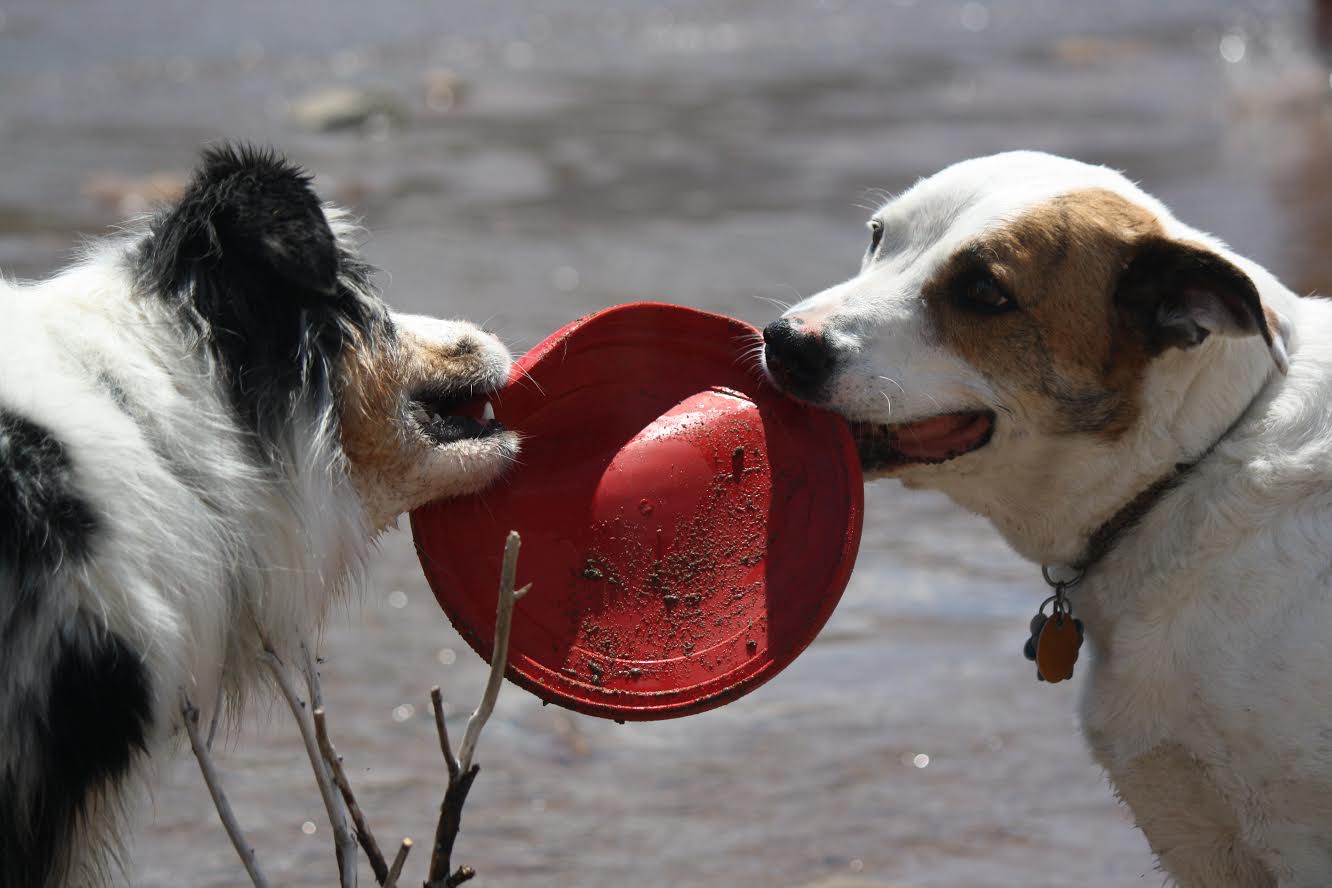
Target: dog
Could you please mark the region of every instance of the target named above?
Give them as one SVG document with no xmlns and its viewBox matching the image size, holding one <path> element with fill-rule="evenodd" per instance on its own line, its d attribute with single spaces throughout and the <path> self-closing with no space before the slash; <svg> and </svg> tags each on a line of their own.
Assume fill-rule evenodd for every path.
<svg viewBox="0 0 1332 888">
<path fill-rule="evenodd" d="M 259 656 L 265 649 L 296 665 L 331 601 L 357 588 L 374 541 L 400 514 L 433 499 L 474 492 L 493 482 L 516 457 L 520 442 L 484 408 L 468 411 L 460 402 L 496 391 L 507 380 L 511 357 L 497 338 L 467 323 L 391 313 L 375 292 L 371 268 L 357 256 L 356 229 L 343 212 L 320 203 L 307 174 L 273 152 L 230 145 L 208 149 L 179 203 L 90 248 L 82 259 L 46 282 L 0 284 L 0 888 L 102 884 L 113 880 L 128 795 L 180 735 L 186 700 L 209 720 L 218 705 L 233 712 L 263 684 Z"/>
<path fill-rule="evenodd" d="M 935 489 L 988 520 L 1020 555 L 1040 566 L 1083 625 L 1091 655 L 1079 714 L 1088 746 L 1144 833 L 1165 875 L 1184 888 L 1311 888 L 1332 883 L 1332 302 L 1296 295 L 1263 267 L 1175 218 L 1167 208 L 1116 171 L 1036 152 L 1013 152 L 958 163 L 914 185 L 873 214 L 860 273 L 793 306 L 764 330 L 764 369 L 779 388 L 848 419 L 867 478 L 894 477 L 909 487 Z"/>
</svg>

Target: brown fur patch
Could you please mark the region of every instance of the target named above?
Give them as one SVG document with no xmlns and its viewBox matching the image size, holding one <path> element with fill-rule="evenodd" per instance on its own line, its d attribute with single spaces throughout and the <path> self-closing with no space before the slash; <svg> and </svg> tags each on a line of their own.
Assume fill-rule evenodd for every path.
<svg viewBox="0 0 1332 888">
<path fill-rule="evenodd" d="M 341 356 L 343 385 L 340 392 L 341 438 L 352 480 L 372 517 L 386 520 L 441 492 L 440 482 L 447 478 L 452 486 L 442 492 L 454 493 L 475 487 L 459 453 L 443 459 L 437 451 L 437 445 L 409 415 L 411 398 L 420 391 L 444 396 L 452 392 L 480 394 L 495 383 L 488 377 L 486 348 L 478 331 L 460 330 L 457 336 L 437 341 L 418 336 L 406 327 L 381 337 L 362 337 L 351 342 Z"/>
<path fill-rule="evenodd" d="M 924 291 L 933 337 L 985 375 L 1006 399 L 1054 433 L 1091 432 L 1115 439 L 1131 426 L 1139 414 L 1139 384 L 1150 356 L 1139 332 L 1123 321 L 1114 305 L 1115 285 L 1139 238 L 1162 230 L 1153 213 L 1108 190 L 1091 189 L 1064 194 L 985 234 L 958 253 L 936 274 Z M 995 276 L 1020 307 L 1002 314 L 976 313 L 959 304 L 959 291 L 985 273 Z"/>
<path fill-rule="evenodd" d="M 350 343 L 341 357 L 343 363 L 341 401 L 341 434 L 343 450 L 348 459 L 353 479 L 359 488 L 385 483 L 394 474 L 410 467 L 411 458 L 403 413 L 404 388 L 407 378 L 404 358 L 399 344 L 391 336 L 383 339 L 358 338 Z"/>
</svg>

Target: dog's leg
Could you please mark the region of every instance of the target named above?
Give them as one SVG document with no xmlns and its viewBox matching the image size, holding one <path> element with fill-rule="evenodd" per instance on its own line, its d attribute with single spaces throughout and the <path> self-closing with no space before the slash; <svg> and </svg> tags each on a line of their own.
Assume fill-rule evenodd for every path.
<svg viewBox="0 0 1332 888">
<path fill-rule="evenodd" d="M 1143 831 L 1164 872 L 1183 888 L 1278 888 L 1278 882 L 1251 848 L 1244 842 L 1236 815 L 1202 765 L 1183 748 L 1169 743 L 1136 758 L 1124 766 L 1112 767 L 1104 761 L 1118 795 L 1130 807 L 1138 827 Z"/>
</svg>

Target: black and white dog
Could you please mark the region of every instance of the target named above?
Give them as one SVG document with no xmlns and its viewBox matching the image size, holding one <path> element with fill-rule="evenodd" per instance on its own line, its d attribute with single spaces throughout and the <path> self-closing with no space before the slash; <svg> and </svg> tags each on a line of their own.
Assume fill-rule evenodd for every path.
<svg viewBox="0 0 1332 888">
<path fill-rule="evenodd" d="M 369 268 L 356 256 L 352 225 L 317 199 L 307 175 L 271 153 L 226 147 L 208 151 L 181 201 L 136 232 L 97 245 L 76 265 L 44 283 L 0 282 L 0 888 L 101 884 L 110 878 L 105 863 L 117 844 L 125 795 L 181 727 L 181 701 L 188 697 L 209 716 L 223 696 L 234 705 L 259 684 L 258 653 L 265 638 L 288 663 L 317 628 L 330 601 L 355 586 L 374 538 L 401 513 L 429 500 L 478 490 L 496 478 L 517 453 L 517 437 L 488 418 L 451 415 L 460 399 L 495 391 L 508 377 L 510 355 L 496 339 L 470 324 L 390 313 L 374 292 Z"/>
</svg>

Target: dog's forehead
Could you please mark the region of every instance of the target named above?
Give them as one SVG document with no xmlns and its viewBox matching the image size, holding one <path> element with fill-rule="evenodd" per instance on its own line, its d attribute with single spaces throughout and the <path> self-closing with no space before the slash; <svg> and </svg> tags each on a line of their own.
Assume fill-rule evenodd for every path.
<svg viewBox="0 0 1332 888">
<path fill-rule="evenodd" d="M 929 256 L 941 260 L 983 234 L 1011 224 L 1039 206 L 1059 196 L 1086 190 L 1111 191 L 1155 214 L 1165 217 L 1167 210 L 1115 170 L 1043 153 L 1022 151 L 1000 154 L 961 162 L 919 182 L 880 209 L 874 217 L 884 225 L 885 256 L 908 262 Z"/>
</svg>

